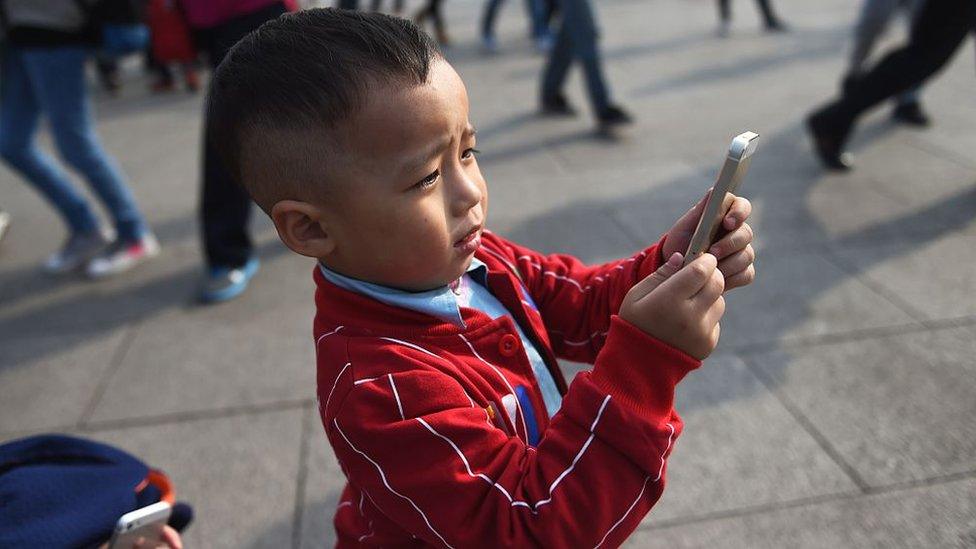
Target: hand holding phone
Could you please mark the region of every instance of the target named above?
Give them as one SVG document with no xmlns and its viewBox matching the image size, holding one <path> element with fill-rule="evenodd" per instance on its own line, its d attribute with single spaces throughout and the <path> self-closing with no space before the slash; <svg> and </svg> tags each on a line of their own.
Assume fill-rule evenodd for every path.
<svg viewBox="0 0 976 549">
<path fill-rule="evenodd" d="M 744 132 L 733 139 L 724 163 L 717 180 L 708 198 L 697 226 L 684 255 L 684 265 L 688 264 L 707 251 L 721 235 L 722 221 L 730 208 L 736 192 L 747 172 L 758 143 L 759 134 L 752 132 Z"/>
<path fill-rule="evenodd" d="M 109 549 L 131 549 L 135 547 L 155 547 L 164 543 L 163 536 L 163 531 L 172 511 L 171 505 L 165 501 L 161 501 L 125 514 L 118 521 L 108 545 Z"/>
</svg>

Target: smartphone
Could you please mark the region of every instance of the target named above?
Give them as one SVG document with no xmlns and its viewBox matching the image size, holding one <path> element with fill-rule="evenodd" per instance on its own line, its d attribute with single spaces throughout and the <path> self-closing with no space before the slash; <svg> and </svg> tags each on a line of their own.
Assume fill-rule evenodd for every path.
<svg viewBox="0 0 976 549">
<path fill-rule="evenodd" d="M 131 549 L 140 539 L 149 540 L 161 540 L 163 529 L 169 519 L 172 509 L 171 505 L 164 501 L 153 504 L 124 514 L 117 523 L 109 543 L 109 549 Z"/>
<path fill-rule="evenodd" d="M 731 206 L 735 193 L 747 172 L 758 143 L 759 134 L 748 131 L 733 138 L 723 165 L 683 259 L 686 266 L 708 250 L 722 232 L 722 221 Z"/>
</svg>

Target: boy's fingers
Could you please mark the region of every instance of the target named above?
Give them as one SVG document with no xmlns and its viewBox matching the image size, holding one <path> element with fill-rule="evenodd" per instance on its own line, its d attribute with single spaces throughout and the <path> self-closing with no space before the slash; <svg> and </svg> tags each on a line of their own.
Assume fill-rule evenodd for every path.
<svg viewBox="0 0 976 549">
<path fill-rule="evenodd" d="M 668 259 L 665 263 L 660 266 L 657 270 L 640 281 L 631 289 L 635 297 L 634 301 L 641 299 L 663 283 L 675 273 L 680 270 L 683 263 L 683 257 L 681 253 L 675 251 Z"/>
<path fill-rule="evenodd" d="M 697 305 L 704 308 L 710 308 L 721 296 L 725 288 L 725 279 L 721 272 L 717 268 L 712 270 L 710 275 L 697 294 L 692 297 L 692 301 Z"/>
<path fill-rule="evenodd" d="M 728 280 L 728 278 L 741 272 L 751 265 L 755 259 L 755 251 L 751 244 L 745 247 L 744 249 L 734 253 L 719 261 L 718 268 Z"/>
<path fill-rule="evenodd" d="M 736 229 L 746 221 L 751 214 L 751 202 L 745 198 L 735 196 L 731 205 L 723 220 L 723 226 L 728 232 Z"/>
<path fill-rule="evenodd" d="M 698 293 L 707 283 L 717 268 L 717 259 L 710 254 L 704 253 L 660 285 L 669 287 L 680 299 L 690 299 Z"/>
<path fill-rule="evenodd" d="M 725 291 L 751 284 L 755 278 L 755 268 L 753 265 L 749 265 L 746 269 L 726 279 L 725 284 L 726 288 Z"/>
<path fill-rule="evenodd" d="M 748 223 L 744 223 L 739 227 L 723 237 L 709 248 L 710 253 L 720 259 L 724 259 L 730 255 L 743 249 L 753 241 L 754 234 L 751 227 Z"/>
</svg>

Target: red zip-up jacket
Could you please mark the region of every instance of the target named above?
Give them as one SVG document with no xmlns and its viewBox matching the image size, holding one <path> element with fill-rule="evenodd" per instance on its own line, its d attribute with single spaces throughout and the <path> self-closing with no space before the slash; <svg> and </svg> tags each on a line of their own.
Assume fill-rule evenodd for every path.
<svg viewBox="0 0 976 549">
<path fill-rule="evenodd" d="M 485 231 L 477 256 L 488 266 L 487 285 L 538 348 L 563 395 L 560 411 L 551 419 L 511 317 L 493 319 L 478 310 L 461 308 L 465 328 L 336 287 L 315 270 L 317 314 L 314 321 L 319 409 L 325 430 L 347 480 L 334 518 L 339 546 L 434 547 L 609 547 L 620 545 L 649 511 L 663 491 L 666 460 L 683 425 L 673 408 L 674 386 L 701 362 L 635 328 L 616 314 L 628 289 L 661 265 L 660 243 L 630 258 L 590 267 L 567 255 L 541 255 Z M 580 373 L 568 388 L 555 357 L 594 364 L 593 370 Z"/>
</svg>

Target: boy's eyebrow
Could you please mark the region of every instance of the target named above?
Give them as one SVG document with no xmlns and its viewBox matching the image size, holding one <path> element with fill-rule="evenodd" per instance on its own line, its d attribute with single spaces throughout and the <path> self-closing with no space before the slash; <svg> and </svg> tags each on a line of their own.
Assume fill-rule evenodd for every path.
<svg viewBox="0 0 976 549">
<path fill-rule="evenodd" d="M 446 136 L 434 145 L 427 149 L 422 153 L 403 162 L 402 166 L 404 172 L 412 172 L 418 170 L 429 162 L 433 158 L 440 155 L 444 149 L 448 147 L 452 141 L 451 136 Z M 477 131 L 474 126 L 469 124 L 465 129 L 463 133 L 463 138 L 469 138 L 475 136 Z"/>
</svg>

